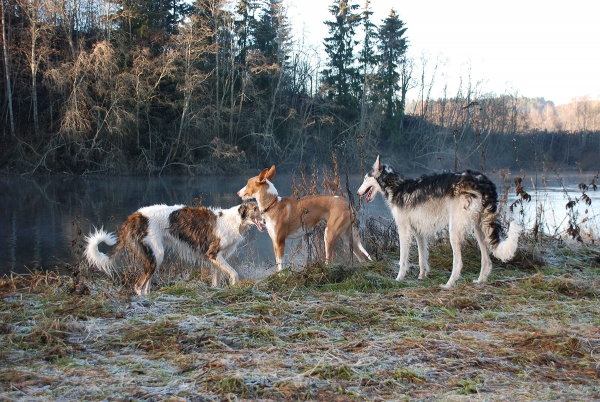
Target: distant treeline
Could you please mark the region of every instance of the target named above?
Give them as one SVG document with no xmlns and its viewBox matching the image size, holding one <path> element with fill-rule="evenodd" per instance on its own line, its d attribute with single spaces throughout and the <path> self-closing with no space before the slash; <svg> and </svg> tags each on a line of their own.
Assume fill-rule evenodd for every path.
<svg viewBox="0 0 600 402">
<path fill-rule="evenodd" d="M 373 22 L 368 4 L 363 8 L 344 0 L 333 0 L 330 7 L 329 36 L 324 39 L 325 61 L 317 48 L 294 36 L 282 0 L 199 0 L 192 4 L 182 0 L 7 0 L 2 2 L 2 81 L 0 151 L 0 172 L 11 174 L 147 174 L 183 172 L 190 174 L 230 173 L 277 164 L 283 169 L 297 168 L 301 164 L 329 164 L 334 153 L 348 170 L 355 171 L 380 153 L 401 167 L 429 169 L 523 167 L 542 162 L 595 169 L 600 149 L 599 103 L 582 98 L 566 108 L 541 99 L 533 100 L 511 95 L 481 94 L 469 87 L 448 99 L 430 100 L 426 82 L 434 82 L 406 54 L 409 45 L 406 26 L 394 9 L 383 21 Z M 419 102 L 408 102 L 407 91 L 417 89 Z"/>
</svg>

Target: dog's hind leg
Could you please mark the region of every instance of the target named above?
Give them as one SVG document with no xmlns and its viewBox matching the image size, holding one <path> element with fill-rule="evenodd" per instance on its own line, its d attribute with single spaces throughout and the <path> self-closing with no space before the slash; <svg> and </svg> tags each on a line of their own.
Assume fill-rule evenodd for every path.
<svg viewBox="0 0 600 402">
<path fill-rule="evenodd" d="M 350 229 L 350 224 L 344 229 L 344 222 L 336 217 L 331 217 L 327 223 L 324 233 L 324 239 L 326 258 L 326 263 L 330 263 L 333 262 L 335 246 L 340 236 L 343 236 L 346 231 Z"/>
<path fill-rule="evenodd" d="M 485 242 L 485 236 L 481 228 L 478 224 L 474 224 L 474 230 L 475 236 L 479 245 L 481 253 L 481 269 L 479 278 L 473 282 L 481 283 L 485 282 L 490 273 L 492 268 L 492 264 L 487 246 Z"/>
<path fill-rule="evenodd" d="M 418 233 L 415 233 L 415 236 L 418 248 L 419 260 L 420 271 L 418 279 L 425 279 L 428 275 L 430 271 L 430 267 L 428 263 L 429 252 L 428 251 L 428 243 L 426 238 L 422 235 Z"/>
<path fill-rule="evenodd" d="M 140 243 L 142 249 L 144 262 L 144 272 L 135 284 L 135 290 L 138 295 L 147 295 L 150 290 L 151 280 L 153 275 L 163 262 L 165 251 L 161 239 L 154 239 L 150 236 Z"/>
<path fill-rule="evenodd" d="M 461 249 L 461 238 L 454 232 L 450 229 L 450 241 L 453 252 L 453 266 L 451 275 L 448 281 L 445 285 L 441 285 L 441 288 L 446 289 L 451 289 L 460 276 L 461 271 L 463 266 L 462 260 Z"/>
<path fill-rule="evenodd" d="M 144 272 L 140 275 L 134 286 L 134 290 L 137 295 L 148 295 L 151 279 L 155 271 L 157 266 L 156 261 L 153 256 L 144 256 L 143 267 Z"/>
<path fill-rule="evenodd" d="M 352 240 L 353 252 L 356 257 L 358 261 L 363 262 L 367 260 L 372 261 L 373 260 L 362 244 L 361 240 L 359 235 L 358 228 L 353 226 L 352 229 Z"/>
<path fill-rule="evenodd" d="M 358 228 L 352 226 L 350 229 L 350 227 L 340 236 L 347 247 L 351 247 L 353 255 L 355 256 L 358 262 L 365 262 L 367 258 L 368 260 L 372 261 L 372 259 L 362 244 L 358 232 Z"/>
<path fill-rule="evenodd" d="M 465 221 L 458 219 L 452 219 L 451 216 L 449 224 L 449 238 L 453 253 L 453 267 L 451 275 L 448 281 L 445 285 L 440 285 L 444 289 L 451 289 L 460 276 L 463 266 L 461 248 L 461 243 L 463 239 L 466 228 L 465 225 Z"/>
</svg>

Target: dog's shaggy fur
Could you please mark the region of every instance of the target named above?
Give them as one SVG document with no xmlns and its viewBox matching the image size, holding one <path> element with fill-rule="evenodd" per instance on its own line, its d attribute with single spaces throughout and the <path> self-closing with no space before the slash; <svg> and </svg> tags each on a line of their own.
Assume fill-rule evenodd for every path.
<svg viewBox="0 0 600 402">
<path fill-rule="evenodd" d="M 199 207 L 156 205 L 141 208 L 130 216 L 123 225 L 117 241 L 116 235 L 100 229 L 86 237 L 87 244 L 83 254 L 89 263 L 111 275 L 116 267 L 130 264 L 141 265 L 143 272 L 136 280 L 133 291 L 138 294 L 148 294 L 152 276 L 162 263 L 166 253 L 169 249 L 190 263 L 195 264 L 204 256 L 216 267 L 229 274 L 231 284 L 238 282 L 238 273 L 224 260 L 232 254 L 243 237 L 245 230 L 254 224 L 261 231 L 265 229 L 264 220 L 256 202 L 247 202 L 228 209 Z M 105 243 L 111 246 L 116 244 L 115 252 L 110 257 L 98 250 L 99 243 Z M 220 272 L 216 271 L 213 274 L 213 286 L 217 285 Z"/>
<path fill-rule="evenodd" d="M 420 271 L 419 279 L 425 278 L 429 273 L 427 237 L 448 226 L 451 246 L 453 251 L 453 266 L 452 273 L 447 283 L 441 287 L 448 289 L 452 287 L 459 277 L 462 268 L 461 243 L 468 228 L 473 227 L 475 236 L 481 250 L 481 270 L 477 282 L 484 282 L 490 273 L 492 266 L 488 251 L 488 245 L 495 257 L 503 261 L 511 259 L 515 255 L 522 227 L 515 222 L 511 222 L 507 239 L 501 240 L 501 226 L 498 221 L 497 212 L 497 193 L 495 185 L 482 173 L 468 170 L 463 172 L 446 173 L 423 176 L 417 179 L 404 179 L 388 165 L 382 165 L 378 156 L 371 171 L 366 175 L 358 191 L 359 196 L 366 195 L 366 202 L 371 201 L 377 193 L 381 193 L 392 212 L 398 229 L 400 245 L 400 268 L 396 280 L 402 280 L 408 272 L 408 260 L 410 244 L 414 235 L 418 247 Z"/>
<path fill-rule="evenodd" d="M 300 237 L 308 230 L 322 221 L 327 221 L 324 238 L 327 264 L 333 260 L 335 244 L 340 236 L 348 243 L 352 242 L 352 250 L 358 261 L 362 262 L 371 258 L 361 243 L 358 231 L 358 218 L 354 209 L 347 200 L 338 196 L 320 195 L 311 195 L 299 198 L 285 197 L 280 197 L 272 181 L 277 170 L 273 165 L 270 169 L 266 168 L 257 176 L 250 178 L 245 186 L 238 191 L 238 195 L 244 200 L 255 198 L 266 219 L 267 230 L 272 240 L 276 259 L 277 271 L 282 270 L 286 239 L 292 239 Z"/>
</svg>

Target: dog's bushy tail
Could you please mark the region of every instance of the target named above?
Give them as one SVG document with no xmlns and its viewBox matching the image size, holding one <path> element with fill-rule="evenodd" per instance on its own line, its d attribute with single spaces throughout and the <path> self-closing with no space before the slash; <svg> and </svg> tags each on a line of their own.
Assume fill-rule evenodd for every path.
<svg viewBox="0 0 600 402">
<path fill-rule="evenodd" d="M 509 224 L 508 236 L 504 239 L 501 238 L 502 229 L 495 212 L 495 204 L 494 207 L 485 206 L 484 212 L 481 221 L 481 227 L 485 236 L 486 243 L 489 245 L 494 256 L 504 262 L 513 258 L 516 252 L 518 245 L 518 239 L 522 231 L 522 226 L 514 221 Z"/>
<path fill-rule="evenodd" d="M 96 229 L 95 233 L 85 237 L 87 245 L 84 251 L 84 255 L 88 262 L 92 265 L 112 276 L 114 269 L 113 259 L 99 250 L 98 246 L 101 242 L 111 246 L 116 244 L 118 240 L 117 236 L 113 233 L 106 232 L 103 228 L 99 229 Z"/>
</svg>

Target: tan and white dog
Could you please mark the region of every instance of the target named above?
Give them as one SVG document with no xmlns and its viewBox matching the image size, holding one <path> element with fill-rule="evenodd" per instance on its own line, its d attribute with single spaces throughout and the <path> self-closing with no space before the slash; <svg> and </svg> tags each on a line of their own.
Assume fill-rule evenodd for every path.
<svg viewBox="0 0 600 402">
<path fill-rule="evenodd" d="M 326 255 L 326 262 L 330 263 L 333 259 L 336 242 L 340 237 L 348 243 L 352 241 L 352 250 L 359 262 L 372 259 L 363 246 L 358 233 L 358 219 L 355 211 L 347 200 L 338 196 L 318 195 L 310 195 L 299 198 L 285 197 L 281 198 L 272 182 L 277 169 L 273 165 L 270 169 L 266 168 L 257 176 L 250 178 L 247 183 L 237 194 L 244 200 L 255 198 L 261 211 L 265 217 L 267 230 L 272 240 L 278 272 L 282 269 L 285 250 L 286 239 L 292 239 L 299 238 L 318 223 L 326 220 L 326 226 L 324 238 Z"/>
</svg>

